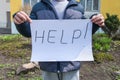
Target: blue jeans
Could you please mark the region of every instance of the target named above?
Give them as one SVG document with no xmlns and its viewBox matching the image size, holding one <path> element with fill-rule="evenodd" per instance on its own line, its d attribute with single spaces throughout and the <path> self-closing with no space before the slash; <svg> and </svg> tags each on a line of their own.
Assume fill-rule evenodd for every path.
<svg viewBox="0 0 120 80">
<path fill-rule="evenodd" d="M 80 80 L 79 77 L 79 70 L 75 70 L 77 71 L 73 71 L 62 73 L 56 73 L 50 72 L 42 71 L 42 76 L 43 80 Z"/>
</svg>

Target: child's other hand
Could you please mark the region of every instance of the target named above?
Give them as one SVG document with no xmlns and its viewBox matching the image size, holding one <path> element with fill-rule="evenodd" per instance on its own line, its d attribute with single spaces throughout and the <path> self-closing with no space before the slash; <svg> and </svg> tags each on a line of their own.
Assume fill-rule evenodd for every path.
<svg viewBox="0 0 120 80">
<path fill-rule="evenodd" d="M 101 27 L 105 26 L 104 19 L 103 15 L 101 14 L 97 14 L 99 15 L 94 15 L 91 20 L 92 22 L 100 26 Z"/>
<path fill-rule="evenodd" d="M 25 22 L 32 22 L 32 21 L 26 13 L 22 11 L 18 11 L 20 12 L 17 12 L 13 19 L 15 24 L 21 24 Z"/>
</svg>

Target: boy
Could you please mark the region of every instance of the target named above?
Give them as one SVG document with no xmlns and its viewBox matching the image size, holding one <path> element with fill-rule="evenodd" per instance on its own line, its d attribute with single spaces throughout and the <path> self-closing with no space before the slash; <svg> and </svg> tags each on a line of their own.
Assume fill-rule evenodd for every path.
<svg viewBox="0 0 120 80">
<path fill-rule="evenodd" d="M 18 31 L 24 36 L 27 37 L 31 37 L 30 27 L 30 23 L 31 21 L 37 19 L 37 20 L 54 19 L 84 19 L 84 10 L 82 6 L 75 1 L 73 0 L 41 0 L 41 2 L 37 3 L 33 8 L 31 12 L 30 17 L 24 12 L 22 11 L 17 12 L 14 16 L 14 22 Z M 40 67 L 42 71 L 43 80 L 79 80 L 79 75 L 80 63 L 79 61 L 69 62 L 71 61 L 67 61 L 65 62 L 39 62 Z M 105 26 L 104 21 L 104 17 L 100 14 L 99 14 L 91 17 L 91 21 L 93 22 L 93 29 L 92 33 L 95 33 L 96 31 L 99 27 L 103 27 Z"/>
</svg>

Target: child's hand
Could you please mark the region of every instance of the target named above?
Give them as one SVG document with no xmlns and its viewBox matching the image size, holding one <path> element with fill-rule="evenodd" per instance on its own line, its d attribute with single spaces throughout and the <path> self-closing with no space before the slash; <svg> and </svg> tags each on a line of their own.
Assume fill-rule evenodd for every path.
<svg viewBox="0 0 120 80">
<path fill-rule="evenodd" d="M 20 24 L 26 22 L 32 22 L 32 21 L 26 13 L 22 11 L 18 12 L 17 12 L 13 19 L 15 24 Z"/>
<path fill-rule="evenodd" d="M 100 26 L 101 27 L 105 26 L 104 19 L 103 15 L 101 14 L 97 14 L 99 15 L 94 15 L 91 20 L 92 22 Z"/>
</svg>

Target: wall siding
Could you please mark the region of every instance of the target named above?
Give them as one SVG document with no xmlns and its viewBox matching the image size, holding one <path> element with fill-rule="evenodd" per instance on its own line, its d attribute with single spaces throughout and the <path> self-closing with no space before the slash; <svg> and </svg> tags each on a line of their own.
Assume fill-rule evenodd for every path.
<svg viewBox="0 0 120 80">
<path fill-rule="evenodd" d="M 105 17 L 106 15 L 106 13 L 115 14 L 117 14 L 120 19 L 120 0 L 101 0 L 101 4 L 100 11 Z"/>
</svg>

